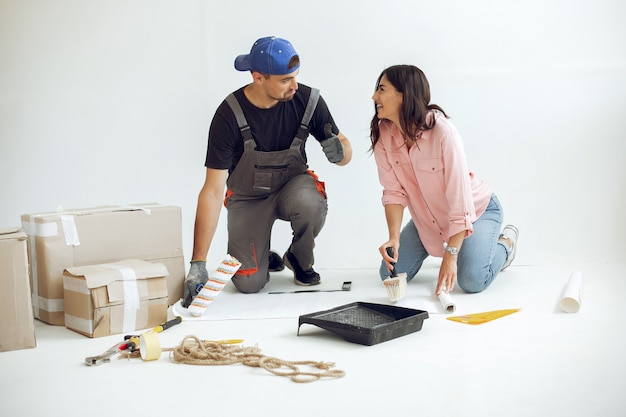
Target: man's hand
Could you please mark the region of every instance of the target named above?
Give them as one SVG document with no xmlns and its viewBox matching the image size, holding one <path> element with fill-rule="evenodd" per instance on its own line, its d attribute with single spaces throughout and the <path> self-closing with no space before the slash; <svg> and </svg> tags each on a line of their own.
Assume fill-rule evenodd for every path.
<svg viewBox="0 0 626 417">
<path fill-rule="evenodd" d="M 332 132 L 332 125 L 329 123 L 325 125 L 324 131 L 326 139 L 320 142 L 320 143 L 327 158 L 331 163 L 335 163 L 340 162 L 344 159 L 344 151 L 343 146 L 340 140 L 337 135 Z"/>
<path fill-rule="evenodd" d="M 184 294 L 182 304 L 183 307 L 188 308 L 195 297 L 200 291 L 204 285 L 208 280 L 208 274 L 205 261 L 191 261 L 191 265 L 189 273 L 186 278 L 184 284 Z"/>
</svg>

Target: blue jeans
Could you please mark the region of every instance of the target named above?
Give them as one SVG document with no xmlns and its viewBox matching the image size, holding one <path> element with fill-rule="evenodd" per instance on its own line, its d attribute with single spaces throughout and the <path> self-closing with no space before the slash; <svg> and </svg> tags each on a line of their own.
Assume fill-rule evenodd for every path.
<svg viewBox="0 0 626 417">
<path fill-rule="evenodd" d="M 492 195 L 490 202 L 485 212 L 473 223 L 474 231 L 471 236 L 465 239 L 457 256 L 457 282 L 460 288 L 466 292 L 475 293 L 485 290 L 495 278 L 502 268 L 508 257 L 508 248 L 498 240 L 501 230 L 503 219 L 503 213 L 501 205 L 496 196 Z M 399 252 L 396 267 L 397 273 L 406 272 L 408 282 L 418 273 L 424 261 L 429 255 L 421 241 L 413 220 L 410 220 L 401 231 Z M 381 279 L 385 279 L 389 274 L 386 264 L 382 261 L 380 271 Z"/>
</svg>

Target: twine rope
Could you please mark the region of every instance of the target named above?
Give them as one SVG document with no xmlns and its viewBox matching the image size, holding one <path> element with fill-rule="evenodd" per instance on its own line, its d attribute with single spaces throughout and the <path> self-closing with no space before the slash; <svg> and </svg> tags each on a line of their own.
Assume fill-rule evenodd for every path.
<svg viewBox="0 0 626 417">
<path fill-rule="evenodd" d="M 220 343 L 215 341 L 201 340 L 197 336 L 189 335 L 184 338 L 179 346 L 171 348 L 163 348 L 163 352 L 170 352 L 170 360 L 176 363 L 210 366 L 230 365 L 240 363 L 247 366 L 261 368 L 275 375 L 290 378 L 293 382 L 302 383 L 313 382 L 325 378 L 342 378 L 345 374 L 344 370 L 332 369 L 336 364 L 330 362 L 324 362 L 307 360 L 299 361 L 288 361 L 263 355 L 258 347 L 247 347 L 235 344 Z M 308 371 L 301 369 L 302 365 L 313 369 Z"/>
</svg>

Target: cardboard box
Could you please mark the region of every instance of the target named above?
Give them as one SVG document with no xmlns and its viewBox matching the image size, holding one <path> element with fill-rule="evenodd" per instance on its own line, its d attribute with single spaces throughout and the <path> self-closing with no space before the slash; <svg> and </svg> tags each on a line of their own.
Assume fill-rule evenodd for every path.
<svg viewBox="0 0 626 417">
<path fill-rule="evenodd" d="M 5 351 L 32 348 L 36 346 L 34 326 L 34 320 L 31 301 L 31 293 L 29 281 L 27 253 L 27 236 L 18 228 L 11 229 L 0 229 L 0 351 Z"/>
<path fill-rule="evenodd" d="M 70 267 L 108 263 L 128 259 L 133 259 L 162 263 L 168 270 L 168 302 L 170 306 L 182 297 L 185 271 L 182 243 L 182 229 L 181 208 L 151 203 L 142 205 L 120 206 L 105 206 L 48 213 L 22 214 L 22 227 L 28 236 L 28 248 L 31 278 L 32 302 L 35 318 L 50 324 L 64 325 L 63 289 L 63 271 Z"/>
<path fill-rule="evenodd" d="M 65 318 L 65 327 L 90 337 L 98 337 L 122 333 L 132 335 L 135 331 L 154 327 L 166 321 L 168 305 L 167 298 L 167 270 L 163 264 L 136 260 L 126 260 L 113 263 L 67 268 L 63 275 Z"/>
</svg>

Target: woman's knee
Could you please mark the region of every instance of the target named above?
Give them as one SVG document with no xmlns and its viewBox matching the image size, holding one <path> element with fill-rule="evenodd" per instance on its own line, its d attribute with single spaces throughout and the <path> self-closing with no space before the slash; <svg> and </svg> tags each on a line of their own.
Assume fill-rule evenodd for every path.
<svg viewBox="0 0 626 417">
<path fill-rule="evenodd" d="M 489 285 L 491 281 L 487 275 L 482 273 L 474 272 L 469 273 L 459 273 L 457 277 L 457 283 L 462 290 L 467 293 L 478 293 L 484 291 Z"/>
</svg>

